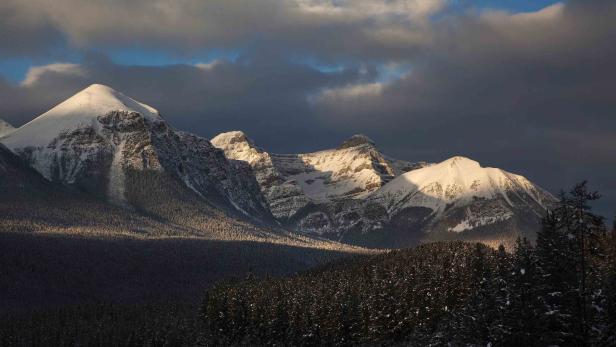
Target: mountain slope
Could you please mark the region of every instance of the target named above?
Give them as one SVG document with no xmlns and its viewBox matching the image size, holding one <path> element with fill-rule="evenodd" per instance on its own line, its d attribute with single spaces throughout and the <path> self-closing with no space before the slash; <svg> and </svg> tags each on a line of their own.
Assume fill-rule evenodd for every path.
<svg viewBox="0 0 616 347">
<path fill-rule="evenodd" d="M 94 84 L 18 129 L 1 140 L 7 147 L 20 156 L 47 179 L 76 187 L 106 199 L 120 206 L 141 208 L 139 201 L 150 203 L 152 198 L 162 202 L 161 197 L 148 194 L 149 188 L 142 185 L 142 178 L 138 173 L 155 177 L 158 185 L 180 186 L 191 191 L 207 203 L 257 221 L 266 222 L 271 221 L 271 214 L 248 165 L 244 163 L 227 160 L 222 152 L 211 145 L 206 139 L 177 131 L 170 127 L 154 108 L 138 102 L 106 86 Z"/>
<path fill-rule="evenodd" d="M 1 119 L 0 120 L 0 138 L 4 136 L 6 136 L 13 132 L 15 129 L 13 126 Z"/>
<path fill-rule="evenodd" d="M 200 301 L 204 289 L 218 281 L 234 277 L 244 278 L 250 275 L 276 275 L 294 273 L 339 257 L 365 253 L 369 251 L 325 240 L 320 240 L 269 228 L 260 228 L 244 221 L 230 218 L 219 210 L 202 203 L 202 199 L 177 181 L 178 185 L 154 185 L 149 188 L 162 198 L 154 199 L 151 193 L 147 197 L 148 211 L 118 207 L 68 185 L 50 182 L 0 143 L 0 301 L 0 315 L 12 321 L 28 310 L 42 310 L 64 305 L 80 305 L 104 302 L 107 307 L 112 303 L 171 302 Z M 152 175 L 144 171 L 140 177 L 145 186 L 151 184 Z"/>
<path fill-rule="evenodd" d="M 0 195 L 3 199 L 16 198 L 26 194 L 37 194 L 52 190 L 48 183 L 36 172 L 23 163 L 20 159 L 4 146 L 0 143 L 0 178 Z"/>
<path fill-rule="evenodd" d="M 317 239 L 286 232 L 280 229 L 257 226 L 244 220 L 232 218 L 222 211 L 208 204 L 204 204 L 201 198 L 178 181 L 160 182 L 161 177 L 147 172 L 138 173 L 138 180 L 142 186 L 130 185 L 131 191 L 146 187 L 151 191 L 146 194 L 135 192 L 129 193 L 138 204 L 136 208 L 129 209 L 111 204 L 73 186 L 49 181 L 0 143 L 0 222 L 0 238 L 5 239 L 9 232 L 24 233 L 35 235 L 53 234 L 59 237 L 92 237 L 97 239 L 130 238 L 159 240 L 171 237 L 189 240 L 217 241 L 223 253 L 226 242 L 254 242 L 285 247 L 294 247 L 356 253 L 364 253 L 369 251 L 322 239 Z"/>
</svg>

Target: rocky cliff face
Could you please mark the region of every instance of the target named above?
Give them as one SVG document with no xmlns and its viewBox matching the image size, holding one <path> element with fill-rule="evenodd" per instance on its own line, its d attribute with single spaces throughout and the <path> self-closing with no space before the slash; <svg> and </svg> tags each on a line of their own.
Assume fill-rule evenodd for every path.
<svg viewBox="0 0 616 347">
<path fill-rule="evenodd" d="M 212 139 L 212 144 L 223 150 L 228 158 L 246 162 L 252 167 L 263 192 L 275 217 L 286 222 L 294 220 L 306 210 L 328 208 L 338 203 L 364 198 L 392 179 L 404 169 L 418 168 L 424 165 L 390 160 L 380 153 L 371 141 L 364 136 L 357 135 L 346 141 L 337 149 L 301 154 L 277 154 L 269 153 L 258 147 L 243 132 L 235 131 L 221 134 Z"/>
<path fill-rule="evenodd" d="M 130 172 L 149 172 L 168 179 L 178 180 L 205 201 L 260 221 L 271 220 L 271 214 L 249 167 L 246 163 L 229 160 L 205 139 L 197 136 L 176 131 L 168 125 L 155 109 L 135 101 L 105 86 L 92 85 L 3 139 L 3 143 L 49 180 L 75 186 L 89 192 L 105 197 L 115 204 L 130 207 L 131 200 L 127 193 L 132 180 L 126 178 Z"/>
</svg>

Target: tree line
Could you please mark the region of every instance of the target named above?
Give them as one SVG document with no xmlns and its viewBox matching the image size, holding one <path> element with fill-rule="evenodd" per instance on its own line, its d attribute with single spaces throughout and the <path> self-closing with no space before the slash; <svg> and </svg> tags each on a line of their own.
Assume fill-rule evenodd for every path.
<svg viewBox="0 0 616 347">
<path fill-rule="evenodd" d="M 383 254 L 345 259 L 293 277 L 280 279 L 247 279 L 221 283 L 207 292 L 201 307 L 204 334 L 212 345 L 384 345 L 460 346 L 616 346 L 616 226 L 610 231 L 603 218 L 593 213 L 589 204 L 600 196 L 589 190 L 585 182 L 575 186 L 570 192 L 559 194 L 560 201 L 543 219 L 535 244 L 519 238 L 511 252 L 502 247 L 494 249 L 478 243 L 444 242 L 425 244 L 409 250 L 397 250 Z"/>
</svg>

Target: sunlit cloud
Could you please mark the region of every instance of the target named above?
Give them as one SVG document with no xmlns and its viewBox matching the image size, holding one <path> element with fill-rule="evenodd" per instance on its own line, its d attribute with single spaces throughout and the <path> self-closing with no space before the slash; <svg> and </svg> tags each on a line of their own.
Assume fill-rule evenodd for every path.
<svg viewBox="0 0 616 347">
<path fill-rule="evenodd" d="M 38 82 L 43 75 L 48 74 L 56 74 L 60 75 L 64 77 L 68 76 L 77 77 L 85 77 L 86 72 L 79 64 L 65 63 L 55 63 L 42 66 L 31 67 L 28 71 L 25 78 L 21 83 L 21 87 L 26 87 L 34 85 Z"/>
</svg>

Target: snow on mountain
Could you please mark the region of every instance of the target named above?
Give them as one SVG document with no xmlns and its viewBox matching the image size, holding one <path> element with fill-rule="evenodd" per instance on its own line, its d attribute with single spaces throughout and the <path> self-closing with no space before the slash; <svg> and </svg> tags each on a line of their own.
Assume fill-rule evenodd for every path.
<svg viewBox="0 0 616 347">
<path fill-rule="evenodd" d="M 258 147 L 243 132 L 234 131 L 220 134 L 211 140 L 212 144 L 223 150 L 228 158 L 245 161 L 251 165 L 253 169 L 275 217 L 289 219 L 297 215 L 301 210 L 313 205 L 332 204 L 339 201 L 353 199 L 361 199 L 377 189 L 394 177 L 399 169 L 376 149 L 372 141 L 362 135 L 355 135 L 335 149 L 303 154 L 277 154 L 269 153 Z M 406 167 L 415 167 L 409 162 Z"/>
<path fill-rule="evenodd" d="M 106 86 L 92 85 L 32 121 L 2 137 L 1 142 L 50 181 L 57 181 L 103 197 L 117 205 L 157 211 L 164 209 L 182 209 L 182 204 L 193 203 L 195 198 L 228 211 L 235 211 L 256 221 L 274 222 L 273 218 L 289 229 L 358 244 L 389 247 L 401 247 L 428 239 L 484 239 L 498 235 L 513 237 L 519 234 L 527 235 L 538 226 L 538 219 L 555 200 L 551 195 L 525 178 L 496 168 L 485 168 L 469 158 L 454 157 L 437 164 L 413 163 L 394 159 L 381 153 L 371 139 L 363 135 L 352 136 L 336 148 L 309 153 L 293 154 L 272 154 L 259 147 L 242 132 L 236 131 L 220 134 L 210 141 L 195 135 L 178 131 L 169 126 L 155 109 L 132 99 Z"/>
<path fill-rule="evenodd" d="M 506 232 L 513 236 L 519 229 L 532 229 L 554 200 L 550 194 L 523 177 L 495 168 L 483 168 L 475 161 L 462 157 L 454 157 L 437 164 L 411 163 L 391 158 L 381 153 L 372 140 L 363 135 L 352 136 L 336 149 L 300 154 L 272 154 L 258 147 L 243 132 L 235 131 L 221 134 L 212 139 L 212 144 L 222 149 L 227 157 L 247 162 L 253 169 L 274 216 L 291 228 L 353 243 L 368 244 L 373 241 L 380 245 L 393 246 L 419 241 L 426 235 L 444 237 L 466 234 L 475 230 L 493 228 L 486 234 Z"/>
<path fill-rule="evenodd" d="M 14 131 L 15 131 L 15 128 L 13 126 L 1 119 L 0 120 L 0 138 L 8 135 Z"/>
<path fill-rule="evenodd" d="M 147 188 L 144 184 L 146 178 L 157 184 L 176 186 L 172 181 L 179 181 L 183 186 L 214 205 L 221 206 L 259 220 L 267 220 L 272 217 L 248 164 L 227 160 L 222 152 L 210 144 L 207 140 L 194 135 L 179 132 L 170 127 L 154 108 L 136 101 L 106 86 L 95 84 L 85 89 L 18 129 L 1 140 L 7 147 L 24 159 L 47 179 L 77 186 L 86 191 L 103 196 L 115 204 L 127 206 L 136 204 L 138 200 L 144 203 L 163 201 L 165 197 L 153 196 L 147 197 Z"/>
<path fill-rule="evenodd" d="M 136 101 L 107 86 L 99 84 L 93 84 L 16 130 L 14 135 L 3 141 L 6 146 L 12 149 L 30 146 L 38 147 L 47 145 L 61 133 L 65 133 L 88 126 L 99 128 L 97 117 L 104 115 L 112 111 L 118 111 L 135 112 L 152 121 L 161 120 L 157 110 L 149 106 Z"/>
<path fill-rule="evenodd" d="M 477 199 L 488 199 L 503 198 L 511 207 L 515 204 L 509 196 L 514 194 L 518 197 L 524 196 L 526 203 L 532 202 L 545 209 L 552 199 L 548 193 L 539 188 L 523 177 L 495 168 L 484 168 L 476 161 L 460 156 L 456 156 L 437 164 L 408 172 L 391 181 L 376 193 L 372 198 L 382 198 L 387 201 L 387 208 L 389 213 L 394 213 L 406 207 L 425 207 L 431 209 L 436 216 L 442 215 L 446 209 L 467 205 Z"/>
<path fill-rule="evenodd" d="M 411 171 L 399 176 L 370 196 L 371 201 L 382 205 L 386 210 L 390 220 L 399 226 L 401 221 L 417 223 L 426 232 L 437 238 L 445 238 L 452 237 L 451 233 L 474 232 L 475 238 L 478 230 L 483 230 L 481 238 L 491 234 L 508 232 L 519 233 L 532 237 L 532 231 L 537 228 L 539 219 L 556 200 L 552 195 L 522 176 L 510 173 L 497 168 L 481 167 L 478 162 L 464 157 L 457 156 L 433 165 Z"/>
<path fill-rule="evenodd" d="M 251 167 L 262 192 L 267 200 L 270 210 L 275 217 L 281 219 L 287 219 L 293 216 L 296 212 L 309 204 L 309 200 L 302 190 L 298 182 L 287 178 L 280 166 L 281 162 L 278 158 L 274 159 L 272 155 L 255 146 L 253 142 L 242 131 L 234 131 L 220 134 L 211 140 L 211 144 L 224 151 L 227 158 L 248 163 Z"/>
</svg>

